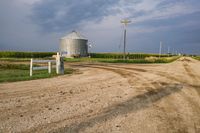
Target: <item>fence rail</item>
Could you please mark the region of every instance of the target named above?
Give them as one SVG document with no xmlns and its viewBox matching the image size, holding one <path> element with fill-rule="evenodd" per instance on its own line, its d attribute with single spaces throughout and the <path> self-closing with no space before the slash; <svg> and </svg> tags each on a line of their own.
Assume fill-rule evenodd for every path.
<svg viewBox="0 0 200 133">
<path fill-rule="evenodd" d="M 56 63 L 56 60 L 33 60 L 33 63 L 48 63 L 49 62 Z"/>
<path fill-rule="evenodd" d="M 35 60 L 31 59 L 30 66 L 30 76 L 34 75 L 33 74 L 33 70 L 43 70 L 48 69 L 48 72 L 50 75 L 52 67 L 52 63 L 56 63 L 56 60 Z M 33 63 L 48 63 L 48 66 L 43 66 L 37 67 L 33 66 Z"/>
<path fill-rule="evenodd" d="M 30 76 L 34 75 L 33 74 L 33 70 L 41 70 L 48 69 L 48 72 L 50 75 L 51 71 L 53 62 L 55 65 L 56 63 L 56 73 L 59 74 L 64 74 L 64 62 L 63 58 L 60 54 L 60 53 L 57 52 L 56 60 L 35 60 L 31 59 L 30 66 Z M 48 66 L 43 66 L 37 67 L 33 66 L 33 63 L 48 63 Z"/>
<path fill-rule="evenodd" d="M 45 66 L 41 67 L 33 67 L 33 70 L 43 70 L 48 69 L 48 66 Z"/>
</svg>

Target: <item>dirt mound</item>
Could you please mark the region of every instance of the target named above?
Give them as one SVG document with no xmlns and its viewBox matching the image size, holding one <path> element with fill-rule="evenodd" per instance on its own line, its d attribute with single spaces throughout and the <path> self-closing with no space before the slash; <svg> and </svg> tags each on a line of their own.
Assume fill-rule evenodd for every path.
<svg viewBox="0 0 200 133">
<path fill-rule="evenodd" d="M 182 57 L 176 61 L 187 62 L 194 62 L 194 60 L 192 58 L 188 57 Z"/>
</svg>

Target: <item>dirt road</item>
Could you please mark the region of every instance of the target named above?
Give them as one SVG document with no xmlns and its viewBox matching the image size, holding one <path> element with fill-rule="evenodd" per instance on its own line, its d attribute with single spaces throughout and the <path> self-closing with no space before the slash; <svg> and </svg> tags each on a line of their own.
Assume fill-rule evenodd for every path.
<svg viewBox="0 0 200 133">
<path fill-rule="evenodd" d="M 0 84 L 0 132 L 76 132 L 83 132 L 88 133 L 101 132 L 110 133 L 108 132 L 119 133 L 179 133 L 200 133 L 200 62 L 189 58 L 182 58 L 170 64 L 143 65 L 129 64 L 80 64 L 76 63 L 71 65 L 80 70 L 81 74 L 69 75 L 48 79 L 20 82 Z"/>
</svg>

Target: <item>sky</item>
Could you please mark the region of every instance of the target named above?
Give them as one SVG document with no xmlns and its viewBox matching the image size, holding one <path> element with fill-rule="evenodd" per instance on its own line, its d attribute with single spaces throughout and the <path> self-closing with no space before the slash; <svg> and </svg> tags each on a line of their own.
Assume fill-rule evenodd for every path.
<svg viewBox="0 0 200 133">
<path fill-rule="evenodd" d="M 92 45 L 91 52 L 123 52 L 123 34 L 124 26 L 119 22 L 123 19 L 128 19 L 132 21 L 127 28 L 127 46 L 126 48 L 128 52 L 139 52 L 158 53 L 161 40 L 163 45 L 162 53 L 166 53 L 169 47 L 171 52 L 176 52 L 191 54 L 200 54 L 200 0 L 80 0 L 4 0 L 0 0 L 0 51 L 4 50 L 21 51 L 58 51 L 59 47 L 59 39 L 74 30 L 78 31 L 87 38 Z"/>
</svg>

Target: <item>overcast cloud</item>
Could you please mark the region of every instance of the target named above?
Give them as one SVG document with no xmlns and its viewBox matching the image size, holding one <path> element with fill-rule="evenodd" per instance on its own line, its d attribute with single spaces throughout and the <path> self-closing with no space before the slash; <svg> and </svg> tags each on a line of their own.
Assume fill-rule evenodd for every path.
<svg viewBox="0 0 200 133">
<path fill-rule="evenodd" d="M 123 27 L 120 23 L 120 20 L 127 18 L 133 22 L 128 27 L 128 35 L 127 48 L 129 52 L 147 52 L 156 53 L 158 52 L 159 42 L 162 41 L 164 45 L 163 53 L 166 51 L 168 46 L 170 46 L 172 50 L 187 53 L 193 53 L 200 54 L 200 28 L 199 24 L 200 20 L 200 0 L 81 0 L 2 0 L 0 2 L 0 50 L 36 51 L 57 51 L 59 46 L 59 38 L 65 35 L 75 29 L 79 31 L 88 38 L 93 45 L 92 51 L 97 52 L 117 52 L 122 51 L 122 35 Z"/>
</svg>

